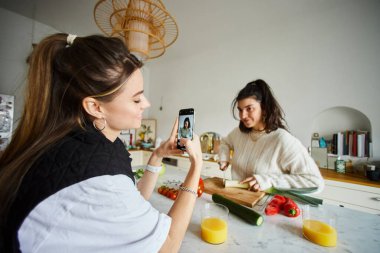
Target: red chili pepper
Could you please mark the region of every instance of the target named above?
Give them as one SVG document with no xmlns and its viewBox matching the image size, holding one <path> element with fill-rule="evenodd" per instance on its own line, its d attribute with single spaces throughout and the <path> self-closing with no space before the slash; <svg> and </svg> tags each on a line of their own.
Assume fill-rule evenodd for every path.
<svg viewBox="0 0 380 253">
<path fill-rule="evenodd" d="M 286 198 L 287 200 L 283 207 L 283 211 L 284 215 L 288 216 L 289 217 L 296 217 L 300 215 L 300 210 L 296 203 L 290 198 Z"/>
</svg>

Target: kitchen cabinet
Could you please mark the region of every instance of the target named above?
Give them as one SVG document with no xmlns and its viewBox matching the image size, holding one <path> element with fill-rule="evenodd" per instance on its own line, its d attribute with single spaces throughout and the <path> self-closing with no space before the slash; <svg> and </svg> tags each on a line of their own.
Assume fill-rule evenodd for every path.
<svg viewBox="0 0 380 253">
<path fill-rule="evenodd" d="M 132 159 L 132 167 L 134 166 L 145 165 L 147 164 L 152 152 L 143 150 L 131 150 L 128 152 L 132 155 L 130 156 Z"/>
<path fill-rule="evenodd" d="M 325 180 L 325 186 L 324 190 L 320 193 L 312 196 L 318 197 L 323 199 L 325 203 L 336 205 L 343 207 L 380 215 L 380 188 L 349 183 L 342 182 L 331 180 Z"/>
<path fill-rule="evenodd" d="M 221 171 L 217 162 L 209 160 L 204 160 L 203 163 L 202 172 L 201 170 L 201 175 L 207 177 L 215 177 L 224 178 L 224 172 L 225 174 L 225 178 L 227 179 L 231 179 L 231 166 L 229 166 L 225 172 Z M 188 170 L 190 166 L 190 162 L 188 157 L 184 156 L 170 156 L 169 158 L 177 162 L 176 166 L 180 168 Z"/>
</svg>

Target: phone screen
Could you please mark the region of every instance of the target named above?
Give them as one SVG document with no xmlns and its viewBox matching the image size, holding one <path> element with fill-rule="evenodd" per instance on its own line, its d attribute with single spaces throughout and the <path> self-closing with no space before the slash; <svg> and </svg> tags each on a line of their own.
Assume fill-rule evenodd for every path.
<svg viewBox="0 0 380 253">
<path fill-rule="evenodd" d="M 182 138 L 186 138 L 193 139 L 194 123 L 195 121 L 194 110 L 193 108 L 189 108 L 187 109 L 181 109 L 179 112 L 178 126 L 177 147 L 178 149 L 185 150 L 185 147 L 179 144 L 179 140 Z"/>
</svg>

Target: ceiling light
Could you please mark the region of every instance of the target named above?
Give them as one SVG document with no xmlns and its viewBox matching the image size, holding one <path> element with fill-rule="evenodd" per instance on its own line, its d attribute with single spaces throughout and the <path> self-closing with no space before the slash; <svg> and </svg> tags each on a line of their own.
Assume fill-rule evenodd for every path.
<svg viewBox="0 0 380 253">
<path fill-rule="evenodd" d="M 94 16 L 96 24 L 106 35 L 114 37 L 121 37 L 125 42 L 130 51 L 140 59 L 144 60 L 156 58 L 164 54 L 167 47 L 174 43 L 178 36 L 178 27 L 175 20 L 167 11 L 161 0 L 99 0 L 94 9 Z"/>
</svg>

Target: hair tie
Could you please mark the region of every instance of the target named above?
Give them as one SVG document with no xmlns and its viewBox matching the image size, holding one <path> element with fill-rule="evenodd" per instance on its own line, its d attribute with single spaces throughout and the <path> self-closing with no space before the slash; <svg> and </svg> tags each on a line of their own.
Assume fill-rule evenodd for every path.
<svg viewBox="0 0 380 253">
<path fill-rule="evenodd" d="M 72 45 L 74 41 L 77 36 L 78 35 L 68 34 L 67 39 L 67 43 L 70 47 Z"/>
</svg>

